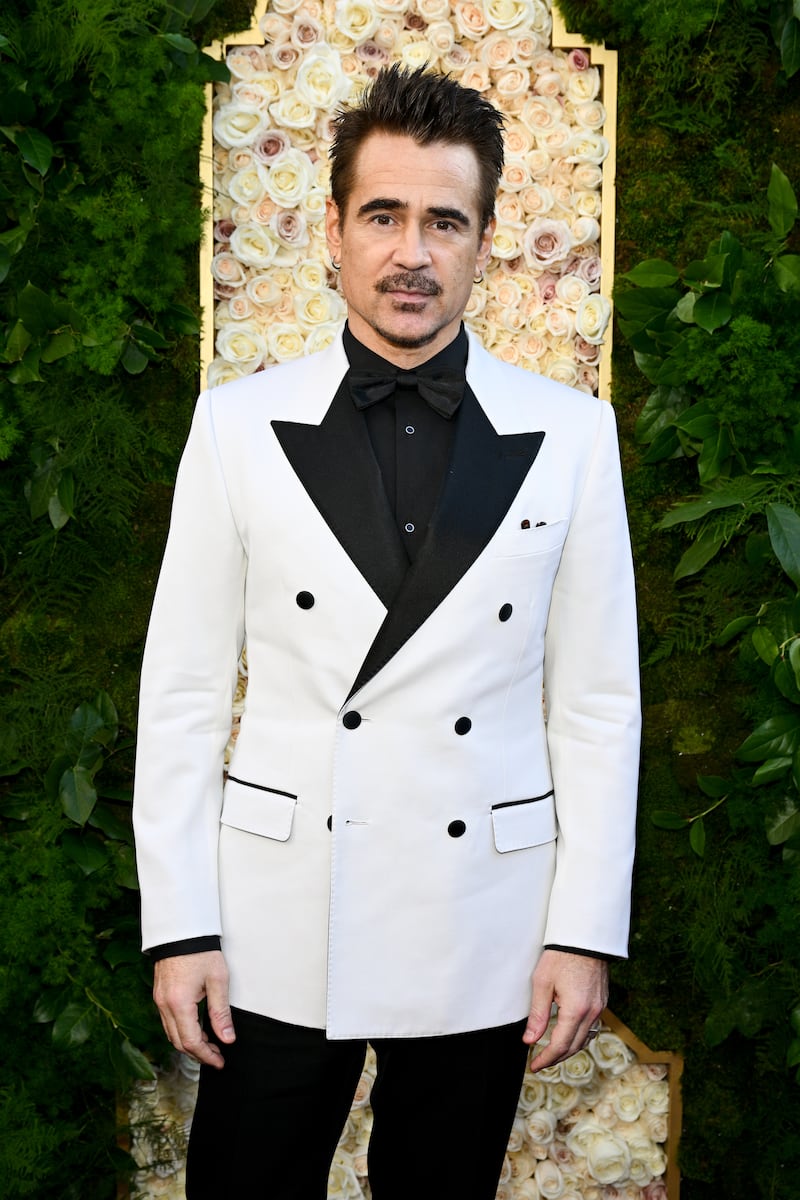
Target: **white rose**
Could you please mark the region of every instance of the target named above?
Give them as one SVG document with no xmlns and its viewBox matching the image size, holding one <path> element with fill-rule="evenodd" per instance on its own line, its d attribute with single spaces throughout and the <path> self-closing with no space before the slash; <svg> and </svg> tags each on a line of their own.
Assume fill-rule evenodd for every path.
<svg viewBox="0 0 800 1200">
<path fill-rule="evenodd" d="M 280 42 L 288 40 L 291 35 L 291 24 L 286 16 L 273 11 L 268 11 L 259 19 L 259 27 L 264 37 L 267 42 Z"/>
<path fill-rule="evenodd" d="M 576 309 L 582 301 L 589 295 L 590 289 L 586 281 L 573 274 L 565 274 L 558 279 L 555 286 L 556 296 L 562 303 L 572 309 Z M 579 1063 L 574 1064 L 569 1072 L 573 1082 L 581 1086 L 584 1079 L 588 1080 L 593 1077 L 595 1069 L 595 1063 L 587 1051 L 581 1051 L 573 1058 L 579 1058 Z M 567 1078 L 567 1073 L 565 1069 L 563 1077 Z M 567 1068 L 567 1061 L 561 1067 Z"/>
<path fill-rule="evenodd" d="M 312 127 L 316 119 L 316 112 L 315 107 L 293 89 L 287 89 L 278 100 L 269 105 L 269 112 L 276 123 L 292 130 Z"/>
<path fill-rule="evenodd" d="M 562 119 L 562 109 L 556 98 L 533 96 L 525 103 L 521 115 L 522 122 L 532 131 L 535 137 L 561 123 Z"/>
<path fill-rule="evenodd" d="M 602 170 L 598 165 L 587 163 L 574 164 L 572 178 L 574 186 L 579 189 L 597 189 L 601 186 L 603 175 Z"/>
<path fill-rule="evenodd" d="M 206 376 L 208 389 L 214 388 L 243 377 L 250 372 L 241 369 L 235 364 L 220 358 L 215 358 L 208 366 Z"/>
<path fill-rule="evenodd" d="M 450 12 L 450 5 L 449 0 L 417 0 L 415 7 L 420 16 L 429 24 L 439 20 L 443 20 L 447 18 Z"/>
<path fill-rule="evenodd" d="M 258 76 L 254 82 L 257 82 L 266 95 L 269 102 L 273 102 L 279 98 L 283 86 L 285 86 L 285 81 L 279 78 L 273 69 Z"/>
<path fill-rule="evenodd" d="M 267 180 L 267 190 L 269 195 L 279 207 L 288 208 L 296 207 L 301 202 L 315 182 L 315 167 L 306 153 L 299 150 L 293 149 L 274 161 Z"/>
<path fill-rule="evenodd" d="M 492 240 L 492 257 L 499 259 L 512 259 L 517 257 L 520 252 L 515 230 L 510 227 L 504 226 L 498 223 L 495 228 Z"/>
<path fill-rule="evenodd" d="M 234 288 L 242 285 L 246 279 L 246 272 L 237 255 L 224 251 L 213 256 L 211 263 L 211 274 L 217 282 Z"/>
<path fill-rule="evenodd" d="M 584 341 L 596 345 L 601 344 L 611 315 L 611 303 L 603 296 L 593 292 L 580 302 L 575 316 L 575 330 Z M 594 1047 L 589 1047 L 600 1068 L 618 1075 L 628 1065 L 629 1059 L 620 1056 L 614 1059 L 615 1066 L 606 1065 L 607 1055 L 612 1052 L 603 1046 L 598 1053 L 594 1053 Z"/>
<path fill-rule="evenodd" d="M 484 312 L 487 301 L 487 292 L 486 288 L 474 284 L 464 312 L 465 319 L 469 322 L 473 322 Z"/>
<path fill-rule="evenodd" d="M 620 1088 L 612 1098 L 613 1107 L 615 1114 L 620 1121 L 627 1122 L 637 1121 L 642 1112 L 643 1106 L 643 1097 L 640 1089 L 629 1086 Z"/>
<path fill-rule="evenodd" d="M 339 55 L 325 45 L 319 45 L 308 53 L 298 68 L 295 83 L 295 90 L 298 96 L 309 104 L 321 109 L 331 109 L 349 96 L 351 89 L 351 82 L 342 70 Z"/>
<path fill-rule="evenodd" d="M 266 63 L 263 51 L 257 47 L 248 47 L 230 51 L 226 57 L 226 63 L 231 74 L 235 79 L 246 80 L 252 79 L 257 73 L 265 69 Z"/>
<path fill-rule="evenodd" d="M 228 192 L 232 199 L 240 204 L 247 205 L 258 204 L 265 194 L 267 186 L 267 172 L 264 166 L 259 162 L 254 162 L 249 167 L 235 172 L 228 183 Z"/>
<path fill-rule="evenodd" d="M 379 12 L 386 14 L 398 15 L 402 15 L 406 13 L 409 7 L 408 0 L 375 0 L 375 6 Z"/>
<path fill-rule="evenodd" d="M 485 0 L 485 9 L 487 22 L 495 29 L 504 30 L 523 25 L 530 26 L 533 16 L 533 5 L 530 0 Z"/>
<path fill-rule="evenodd" d="M 343 35 L 355 43 L 359 43 L 368 39 L 375 33 L 380 23 L 380 17 L 373 5 L 364 0 L 337 0 L 334 19 L 335 26 Z"/>
<path fill-rule="evenodd" d="M 433 47 L 428 40 L 405 30 L 400 39 L 400 60 L 409 69 L 414 70 L 428 66 L 432 67 L 436 65 L 436 55 Z"/>
<path fill-rule="evenodd" d="M 523 32 L 516 31 L 514 38 L 514 61 L 524 66 L 531 67 L 537 55 L 541 50 L 545 40 L 530 29 Z"/>
<path fill-rule="evenodd" d="M 566 1081 L 561 1081 L 548 1086 L 548 1097 L 547 1106 L 559 1120 L 567 1115 L 579 1101 L 579 1094 L 576 1088 Z"/>
<path fill-rule="evenodd" d="M 665 1115 L 652 1113 L 645 1111 L 643 1118 L 648 1135 L 653 1141 L 661 1143 L 666 1142 L 668 1135 L 668 1123 Z"/>
<path fill-rule="evenodd" d="M 580 125 L 590 130 L 597 131 L 603 126 L 607 118 L 606 110 L 600 101 L 593 101 L 582 104 L 574 105 L 574 120 Z"/>
<path fill-rule="evenodd" d="M 256 274 L 249 279 L 245 287 L 245 292 L 254 303 L 270 307 L 277 303 L 280 295 L 280 289 L 270 275 L 264 274 Z"/>
<path fill-rule="evenodd" d="M 249 144 L 266 128 L 266 113 L 258 106 L 232 103 L 221 106 L 215 114 L 213 120 L 213 131 L 215 139 L 228 149 Z"/>
<path fill-rule="evenodd" d="M 563 1176 L 558 1166 L 552 1161 L 548 1159 L 538 1163 L 534 1172 L 534 1178 L 539 1190 L 542 1200 L 557 1200 L 564 1195 L 565 1187 Z"/>
<path fill-rule="evenodd" d="M 486 64 L 470 60 L 462 72 L 460 81 L 462 85 L 482 93 L 488 91 L 491 85 L 489 70 Z M 452 50 L 448 55 L 444 56 L 449 62 L 453 56 Z"/>
<path fill-rule="evenodd" d="M 238 104 L 242 104 L 259 108 L 265 108 L 270 97 L 266 89 L 259 83 L 247 81 L 240 81 L 233 86 L 231 90 L 233 101 Z"/>
<path fill-rule="evenodd" d="M 551 304 L 546 311 L 545 327 L 547 332 L 560 341 L 564 341 L 572 337 L 575 327 L 573 314 L 567 309 L 558 304 Z"/>
<path fill-rule="evenodd" d="M 297 319 L 305 326 L 313 326 L 343 320 L 345 315 L 345 304 L 339 293 L 327 287 L 314 291 L 296 293 L 294 299 L 294 309 Z"/>
<path fill-rule="evenodd" d="M 643 1100 L 645 1109 L 650 1113 L 661 1115 L 669 1112 L 669 1085 L 665 1079 L 648 1083 L 644 1089 Z"/>
<path fill-rule="evenodd" d="M 277 322 L 268 326 L 267 331 L 267 347 L 271 356 L 278 362 L 282 362 L 299 357 L 304 353 L 304 338 L 295 325 L 283 322 Z"/>
<path fill-rule="evenodd" d="M 230 318 L 234 320 L 244 320 L 248 319 L 253 315 L 254 307 L 250 297 L 244 292 L 240 291 L 231 297 L 227 303 Z"/>
<path fill-rule="evenodd" d="M 582 130 L 571 134 L 566 147 L 566 160 L 571 163 L 586 163 L 594 165 L 598 165 L 604 161 L 608 154 L 610 146 L 608 140 L 600 134 L 589 130 Z"/>
<path fill-rule="evenodd" d="M 438 56 L 448 54 L 454 46 L 455 36 L 453 28 L 448 21 L 443 20 L 430 24 L 426 31 L 426 37 Z"/>
<path fill-rule="evenodd" d="M 270 5 L 273 10 L 282 14 L 293 13 L 300 5 L 303 0 L 270 0 Z"/>
<path fill-rule="evenodd" d="M 509 1152 L 507 1156 L 510 1166 L 512 1181 L 520 1181 L 531 1177 L 537 1161 L 527 1148 L 523 1148 L 515 1152 Z M 502 352 L 499 356 L 505 361 L 510 361 L 504 358 Z"/>
<path fill-rule="evenodd" d="M 572 244 L 575 249 L 581 247 L 593 245 L 599 241 L 600 233 L 600 227 L 596 218 L 585 216 L 580 216 L 573 219 L 570 224 Z"/>
<path fill-rule="evenodd" d="M 442 56 L 441 67 L 442 71 L 457 76 L 461 76 L 472 60 L 469 50 L 463 45 L 456 43 L 453 47 L 450 52 Z"/>
<path fill-rule="evenodd" d="M 455 4 L 453 9 L 457 28 L 463 36 L 471 40 L 479 40 L 489 32 L 490 26 L 487 16 L 483 9 L 471 0 L 462 0 Z"/>
<path fill-rule="evenodd" d="M 574 137 L 572 128 L 565 122 L 561 121 L 547 129 L 536 133 L 536 139 L 537 145 L 546 151 L 553 158 L 567 154 Z"/>
<path fill-rule="evenodd" d="M 541 1146 L 548 1146 L 553 1140 L 556 1131 L 557 1119 L 554 1113 L 548 1109 L 541 1108 L 528 1113 L 526 1117 L 526 1125 L 530 1141 Z"/>
<path fill-rule="evenodd" d="M 230 323 L 220 330 L 216 340 L 218 353 L 228 362 L 234 364 L 244 374 L 252 373 L 263 363 L 267 349 L 263 336 L 251 322 Z"/>
<path fill-rule="evenodd" d="M 310 354 L 315 353 L 328 347 L 338 335 L 341 327 L 341 322 L 329 322 L 313 327 L 306 336 L 304 354 Z"/>
<path fill-rule="evenodd" d="M 531 183 L 531 179 L 525 158 L 508 157 L 504 162 L 501 175 L 500 186 L 502 190 L 514 192 L 520 191 Z"/>
<path fill-rule="evenodd" d="M 319 290 L 327 286 L 327 269 L 323 262 L 309 259 L 305 259 L 292 270 L 292 283 L 297 290 L 311 292 Z"/>
<path fill-rule="evenodd" d="M 517 66 L 511 66 L 498 73 L 495 79 L 495 86 L 497 97 L 504 101 L 527 94 L 529 87 L 529 77 L 527 69 Z"/>
<path fill-rule="evenodd" d="M 602 204 L 600 193 L 596 191 L 585 191 L 579 190 L 572 193 L 572 204 L 573 210 L 581 216 L 587 216 L 597 219 L 601 216 Z"/>
<path fill-rule="evenodd" d="M 545 149 L 536 146 L 525 154 L 524 158 L 532 179 L 543 179 L 547 176 L 552 164 L 551 157 Z"/>
<path fill-rule="evenodd" d="M 624 1139 L 607 1130 L 593 1138 L 587 1149 L 587 1168 L 590 1175 L 600 1184 L 610 1184 L 622 1181 L 628 1176 L 631 1162 L 630 1150 Z"/>
<path fill-rule="evenodd" d="M 362 1195 L 361 1189 L 354 1169 L 352 1157 L 341 1149 L 337 1149 L 332 1162 L 328 1179 L 327 1192 L 328 1200 L 351 1200 Z"/>
<path fill-rule="evenodd" d="M 600 91 L 600 77 L 598 68 L 594 67 L 578 72 L 569 72 L 567 86 L 567 97 L 576 104 L 584 103 L 595 100 Z"/>
<path fill-rule="evenodd" d="M 478 47 L 478 58 L 483 62 L 493 71 L 497 71 L 510 65 L 514 60 L 514 38 L 503 32 L 495 31 L 482 40 Z"/>
<path fill-rule="evenodd" d="M 554 199 L 551 190 L 537 182 L 523 188 L 520 193 L 520 200 L 527 215 L 539 217 L 544 216 L 551 211 L 554 205 Z"/>
<path fill-rule="evenodd" d="M 542 72 L 536 76 L 533 90 L 538 95 L 545 96 L 553 98 L 558 96 L 562 90 L 562 81 L 560 73 L 554 70 Z"/>
<path fill-rule="evenodd" d="M 237 227 L 231 236 L 231 250 L 239 260 L 246 264 L 259 268 L 268 267 L 273 261 L 279 247 L 279 243 L 270 229 L 254 222 L 249 222 Z"/>
</svg>

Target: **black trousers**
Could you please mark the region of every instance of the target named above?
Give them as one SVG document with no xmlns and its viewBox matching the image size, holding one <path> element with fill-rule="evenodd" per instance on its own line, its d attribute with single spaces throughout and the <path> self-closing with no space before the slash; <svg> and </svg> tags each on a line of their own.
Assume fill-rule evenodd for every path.
<svg viewBox="0 0 800 1200">
<path fill-rule="evenodd" d="M 324 1031 L 295 1026 L 234 1009 L 237 1042 L 224 1048 L 225 1066 L 221 1071 L 203 1066 L 188 1151 L 187 1200 L 326 1200 L 328 1172 L 364 1064 L 366 1041 L 328 1041 Z M 369 1178 L 374 1200 L 407 1200 L 433 1190 L 441 1200 L 493 1200 L 524 1074 L 527 1048 L 521 1041 L 525 1020 L 507 1026 L 461 1034 L 419 1039 L 373 1039 L 378 1070 L 371 1097 L 374 1119 L 369 1150 Z"/>
</svg>

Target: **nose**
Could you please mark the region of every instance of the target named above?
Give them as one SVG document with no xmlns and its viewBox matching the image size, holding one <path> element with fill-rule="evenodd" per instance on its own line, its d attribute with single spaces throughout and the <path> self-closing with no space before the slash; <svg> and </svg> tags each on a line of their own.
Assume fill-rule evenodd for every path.
<svg viewBox="0 0 800 1200">
<path fill-rule="evenodd" d="M 400 230 L 393 257 L 395 264 L 407 270 L 417 270 L 431 264 L 431 255 L 425 236 L 425 231 L 412 222 L 408 222 Z"/>
</svg>

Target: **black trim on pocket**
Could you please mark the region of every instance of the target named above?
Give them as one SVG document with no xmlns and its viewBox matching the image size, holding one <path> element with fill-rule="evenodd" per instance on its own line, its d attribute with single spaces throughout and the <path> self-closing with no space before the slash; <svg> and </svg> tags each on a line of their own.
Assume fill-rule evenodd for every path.
<svg viewBox="0 0 800 1200">
<path fill-rule="evenodd" d="M 554 795 L 554 789 L 550 789 L 549 791 L 539 796 L 512 801 L 501 802 L 491 806 L 491 811 L 537 802 L 550 797 Z"/>
<path fill-rule="evenodd" d="M 242 786 L 248 787 L 293 799 L 298 799 L 297 795 L 289 792 L 246 781 L 228 774 L 227 779 Z"/>
</svg>

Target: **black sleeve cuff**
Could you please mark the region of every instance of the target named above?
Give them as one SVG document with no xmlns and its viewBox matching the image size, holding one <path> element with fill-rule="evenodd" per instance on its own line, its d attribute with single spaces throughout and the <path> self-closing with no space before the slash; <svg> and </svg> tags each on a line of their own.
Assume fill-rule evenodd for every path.
<svg viewBox="0 0 800 1200">
<path fill-rule="evenodd" d="M 206 935 L 158 945 L 150 948 L 145 952 L 154 962 L 169 957 L 186 955 L 221 949 L 221 940 L 219 935 Z"/>
<path fill-rule="evenodd" d="M 554 950 L 586 957 L 591 957 L 608 962 L 622 961 L 619 957 L 588 949 L 552 944 L 544 945 L 544 949 Z"/>
</svg>

